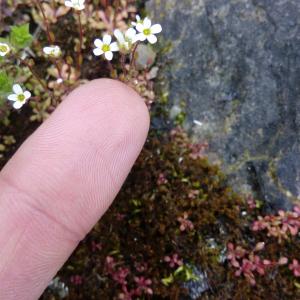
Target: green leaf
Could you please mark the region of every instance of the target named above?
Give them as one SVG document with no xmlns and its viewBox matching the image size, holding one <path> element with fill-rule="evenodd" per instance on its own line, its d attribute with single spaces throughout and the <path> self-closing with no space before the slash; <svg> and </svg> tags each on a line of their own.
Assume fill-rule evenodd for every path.
<svg viewBox="0 0 300 300">
<path fill-rule="evenodd" d="M 180 266 L 175 270 L 174 275 L 176 276 L 182 272 L 184 271 L 184 265 Z"/>
<path fill-rule="evenodd" d="M 10 36 L 10 43 L 15 47 L 18 49 L 21 49 L 26 47 L 29 46 L 33 39 L 33 38 L 29 31 L 29 23 L 17 26 L 13 26 L 11 27 Z"/>
<path fill-rule="evenodd" d="M 169 275 L 171 276 L 162 279 L 162 281 L 161 279 L 162 283 L 166 286 L 170 286 L 169 285 L 174 282 L 174 278 L 172 274 Z"/>
<path fill-rule="evenodd" d="M 12 78 L 9 77 L 6 73 L 7 72 L 0 71 L 0 96 L 4 96 L 4 97 L 9 93 L 10 93 L 12 88 L 13 82 Z"/>
<path fill-rule="evenodd" d="M 4 71 L 0 71 L 0 106 L 2 106 L 5 102 L 5 100 L 8 94 L 11 93 L 13 82 L 13 81 Z"/>
<path fill-rule="evenodd" d="M 194 274 L 193 269 L 185 265 L 182 265 L 175 270 L 174 275 L 176 278 L 180 279 L 185 282 L 188 281 L 195 281 L 199 280 L 199 277 L 196 275 Z"/>
</svg>

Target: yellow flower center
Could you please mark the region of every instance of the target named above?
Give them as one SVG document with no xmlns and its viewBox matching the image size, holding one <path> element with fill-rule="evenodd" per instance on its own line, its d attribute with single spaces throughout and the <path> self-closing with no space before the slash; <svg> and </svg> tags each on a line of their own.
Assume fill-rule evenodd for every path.
<svg viewBox="0 0 300 300">
<path fill-rule="evenodd" d="M 25 97 L 23 94 L 19 94 L 17 97 L 18 101 L 22 101 L 20 102 L 24 101 Z"/>
<path fill-rule="evenodd" d="M 102 46 L 102 50 L 105 52 L 110 51 L 110 46 L 106 44 L 105 44 Z"/>
<path fill-rule="evenodd" d="M 4 45 L 1 45 L 0 48 L 0 52 L 4 52 L 4 53 L 8 51 L 8 46 Z"/>
<path fill-rule="evenodd" d="M 151 30 L 148 28 L 143 30 L 144 35 L 146 35 L 146 36 L 151 34 Z"/>
</svg>

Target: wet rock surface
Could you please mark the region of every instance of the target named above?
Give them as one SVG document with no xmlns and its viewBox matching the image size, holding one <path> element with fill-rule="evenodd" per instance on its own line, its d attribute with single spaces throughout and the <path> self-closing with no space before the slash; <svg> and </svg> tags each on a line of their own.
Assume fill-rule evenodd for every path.
<svg viewBox="0 0 300 300">
<path fill-rule="evenodd" d="M 234 187 L 240 191 L 253 191 L 256 196 L 269 204 L 270 209 L 291 208 L 291 203 L 300 199 L 300 2 L 295 0 L 149 0 L 146 8 L 155 21 L 162 23 L 164 40 L 169 49 L 162 59 L 162 69 L 158 83 L 169 92 L 170 106 L 180 106 L 180 102 L 185 102 L 187 117 L 186 125 L 197 140 L 208 140 L 210 144 L 210 156 L 220 160 Z"/>
</svg>

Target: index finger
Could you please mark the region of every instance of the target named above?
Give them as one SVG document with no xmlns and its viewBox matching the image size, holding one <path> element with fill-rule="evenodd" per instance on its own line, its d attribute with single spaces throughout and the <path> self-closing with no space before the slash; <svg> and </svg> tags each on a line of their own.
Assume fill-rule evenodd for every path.
<svg viewBox="0 0 300 300">
<path fill-rule="evenodd" d="M 72 92 L 53 114 L 22 146 L 0 173 L 0 300 L 37 299 L 52 278 L 79 242 L 93 226 L 109 206 L 120 188 L 139 153 L 145 141 L 149 125 L 149 117 L 147 109 L 139 95 L 123 84 L 112 80 L 103 79 L 91 82 Z"/>
</svg>

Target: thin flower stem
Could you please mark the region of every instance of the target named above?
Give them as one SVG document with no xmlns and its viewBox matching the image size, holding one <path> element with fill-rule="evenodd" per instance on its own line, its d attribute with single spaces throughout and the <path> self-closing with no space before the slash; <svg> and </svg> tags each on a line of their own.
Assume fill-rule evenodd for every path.
<svg viewBox="0 0 300 300">
<path fill-rule="evenodd" d="M 35 77 L 44 89 L 45 91 L 49 93 L 49 94 L 52 98 L 52 101 L 55 101 L 55 96 L 54 94 L 47 86 L 37 74 L 32 67 L 25 59 L 19 58 L 20 62 L 26 66 L 26 68 L 27 66 L 34 77 Z"/>
<path fill-rule="evenodd" d="M 110 61 L 107 61 L 110 73 L 111 73 L 111 76 L 113 76 L 113 74 L 114 70 L 112 65 Z"/>
<path fill-rule="evenodd" d="M 131 70 L 134 66 L 134 69 L 136 69 L 135 61 L 137 60 L 135 59 L 137 48 L 140 42 L 138 41 L 135 45 L 133 50 L 132 53 L 130 67 Z"/>
<path fill-rule="evenodd" d="M 64 79 L 62 75 L 61 66 L 59 64 L 58 60 L 54 58 L 53 60 L 52 58 L 52 63 L 55 65 L 58 72 L 59 78 Z"/>
<path fill-rule="evenodd" d="M 83 30 L 81 20 L 81 12 L 79 11 L 77 12 L 78 18 L 79 34 L 79 38 L 80 42 L 78 50 L 78 62 L 77 60 L 78 67 L 79 72 L 80 70 L 80 69 L 82 61 L 82 54 L 83 38 Z"/>
<path fill-rule="evenodd" d="M 52 93 L 48 88 L 46 85 L 36 73 L 33 69 L 32 67 L 25 59 L 19 58 L 20 62 L 27 67 L 28 67 L 32 74 L 38 81 L 45 90 L 46 91 L 50 92 L 51 93 Z"/>
<path fill-rule="evenodd" d="M 44 24 L 46 28 L 46 33 L 49 44 L 52 45 L 54 44 L 54 41 L 50 32 L 50 28 L 48 20 L 45 14 L 44 8 L 43 7 L 40 1 L 41 0 L 35 0 L 35 1 L 41 12 L 43 17 Z M 56 59 L 52 62 L 54 63 L 56 67 L 60 78 L 62 78 L 61 68 L 60 68 L 59 64 Z"/>
<path fill-rule="evenodd" d="M 72 69 L 72 65 L 71 64 L 67 64 L 68 66 L 68 75 L 67 80 L 70 81 Z"/>
<path fill-rule="evenodd" d="M 41 12 L 43 17 L 44 24 L 46 28 L 46 33 L 49 44 L 52 45 L 54 42 L 50 32 L 50 28 L 49 23 L 45 14 L 45 12 L 41 3 L 40 0 L 35 0 L 35 1 Z"/>
<path fill-rule="evenodd" d="M 121 65 L 123 73 L 125 77 L 127 76 L 127 72 L 125 64 L 125 60 L 126 58 L 124 54 L 122 52 L 121 55 Z"/>
</svg>

